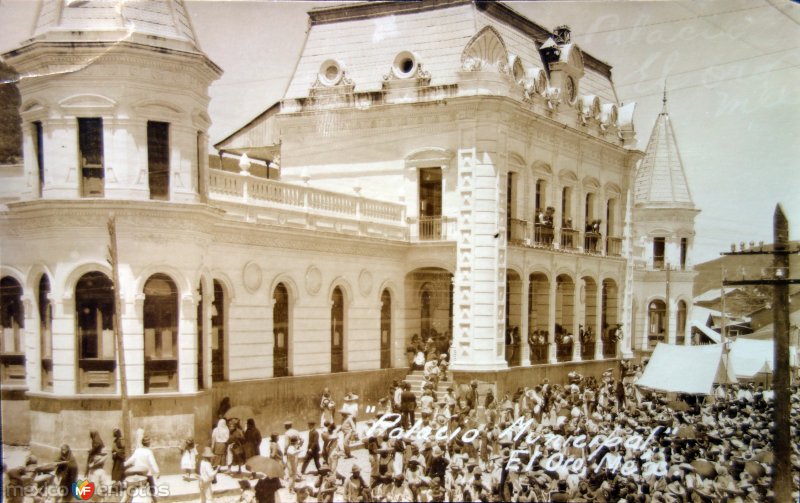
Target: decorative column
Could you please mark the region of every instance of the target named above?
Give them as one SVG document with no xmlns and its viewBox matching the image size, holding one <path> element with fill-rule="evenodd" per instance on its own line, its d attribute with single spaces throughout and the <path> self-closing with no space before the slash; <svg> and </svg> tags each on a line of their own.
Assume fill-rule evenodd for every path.
<svg viewBox="0 0 800 503">
<path fill-rule="evenodd" d="M 73 292 L 65 293 L 60 300 L 53 302 L 52 332 L 53 336 L 52 348 L 53 372 L 53 393 L 57 395 L 72 395 L 77 393 L 76 370 L 77 362 L 75 324 L 75 300 L 73 296 Z"/>
<path fill-rule="evenodd" d="M 578 278 L 574 283 L 573 304 L 573 325 L 571 331 L 573 335 L 572 357 L 572 361 L 578 362 L 582 360 L 581 355 L 581 348 L 582 344 L 579 335 L 581 322 L 585 319 L 583 306 L 585 302 L 585 287 L 583 279 Z"/>
<path fill-rule="evenodd" d="M 605 306 L 603 303 L 603 281 L 600 280 L 596 288 L 596 302 L 595 325 L 593 328 L 595 334 L 594 349 L 594 359 L 599 360 L 603 358 L 602 323 L 602 316 Z"/>
<path fill-rule="evenodd" d="M 459 201 L 457 219 L 457 251 L 454 296 L 455 309 L 454 322 L 453 370 L 472 371 L 501 369 L 507 367 L 502 351 L 504 343 L 505 279 L 505 240 L 504 217 L 501 210 L 505 205 L 501 203 L 497 170 L 489 153 L 485 152 L 479 155 L 476 148 L 465 148 L 458 151 L 458 189 Z"/>
<path fill-rule="evenodd" d="M 529 274 L 524 273 L 521 280 L 520 325 L 520 337 L 521 355 L 520 366 L 530 366 L 530 347 L 528 343 L 528 337 L 530 329 L 529 324 L 529 312 L 530 308 L 529 301 L 530 278 Z"/>
<path fill-rule="evenodd" d="M 32 300 L 35 298 L 33 292 L 24 292 L 22 298 L 22 302 L 24 318 L 24 328 L 20 328 L 21 348 L 25 356 L 25 374 L 26 386 L 28 390 L 41 390 L 41 369 L 40 346 L 40 325 L 37 304 Z"/>
<path fill-rule="evenodd" d="M 557 362 L 557 354 L 555 342 L 556 309 L 557 283 L 556 278 L 553 278 L 549 283 L 548 321 L 548 362 L 552 364 Z"/>
<path fill-rule="evenodd" d="M 181 298 L 178 331 L 178 390 L 182 393 L 192 393 L 197 392 L 197 323 L 196 316 L 198 299 L 190 293 L 184 293 Z"/>
</svg>

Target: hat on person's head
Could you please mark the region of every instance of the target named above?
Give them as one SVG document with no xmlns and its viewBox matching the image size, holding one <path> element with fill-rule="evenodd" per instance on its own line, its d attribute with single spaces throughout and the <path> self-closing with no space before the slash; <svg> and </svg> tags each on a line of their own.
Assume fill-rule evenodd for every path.
<svg viewBox="0 0 800 503">
<path fill-rule="evenodd" d="M 149 446 L 151 441 L 150 437 L 146 435 L 142 438 L 142 445 L 145 446 Z"/>
<path fill-rule="evenodd" d="M 315 420 L 308 420 L 307 423 L 309 426 L 313 426 L 317 424 L 316 423 Z"/>
<path fill-rule="evenodd" d="M 293 421 L 284 421 L 283 425 L 285 426 L 283 427 L 291 427 L 293 423 L 291 422 Z"/>
<path fill-rule="evenodd" d="M 213 452 L 209 446 L 206 446 L 203 451 L 201 457 L 206 458 L 211 458 L 215 457 Z"/>
<path fill-rule="evenodd" d="M 351 468 L 351 471 L 354 472 L 359 472 L 361 471 L 361 467 L 357 464 L 353 464 Z"/>
<path fill-rule="evenodd" d="M 432 456 L 434 457 L 438 457 L 442 456 L 443 453 L 441 448 L 437 445 L 433 447 L 432 452 Z"/>
</svg>

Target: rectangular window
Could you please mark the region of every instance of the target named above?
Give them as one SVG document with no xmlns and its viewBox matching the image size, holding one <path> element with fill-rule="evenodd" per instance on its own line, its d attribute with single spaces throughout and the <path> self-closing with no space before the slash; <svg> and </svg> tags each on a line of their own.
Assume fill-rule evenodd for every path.
<svg viewBox="0 0 800 503">
<path fill-rule="evenodd" d="M 680 266 L 682 271 L 686 268 L 686 264 L 688 248 L 688 238 L 681 238 L 680 249 Z"/>
<path fill-rule="evenodd" d="M 104 193 L 103 139 L 103 126 L 101 118 L 78 118 L 79 150 L 82 177 L 81 196 L 86 197 L 102 197 Z"/>
<path fill-rule="evenodd" d="M 161 200 L 168 200 L 169 198 L 169 124 L 164 122 L 148 121 L 147 128 L 148 166 L 149 179 L 150 199 Z"/>
<path fill-rule="evenodd" d="M 537 214 L 543 212 L 545 208 L 545 196 L 544 192 L 545 188 L 545 181 L 540 179 L 536 181 L 535 207 Z"/>
<path fill-rule="evenodd" d="M 43 137 L 43 132 L 42 123 L 38 121 L 33 122 L 34 145 L 37 164 L 38 180 L 38 196 L 41 197 L 45 183 L 44 170 Z"/>
<path fill-rule="evenodd" d="M 663 269 L 665 264 L 665 237 L 655 237 L 653 240 L 653 267 L 656 269 Z"/>
</svg>

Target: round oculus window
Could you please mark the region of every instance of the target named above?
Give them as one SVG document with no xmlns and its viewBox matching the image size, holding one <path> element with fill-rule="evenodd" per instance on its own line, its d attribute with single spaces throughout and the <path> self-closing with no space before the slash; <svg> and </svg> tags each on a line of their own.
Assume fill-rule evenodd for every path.
<svg viewBox="0 0 800 503">
<path fill-rule="evenodd" d="M 413 76 L 416 72 L 418 67 L 419 61 L 417 57 L 413 52 L 407 51 L 401 51 L 395 58 L 393 64 L 393 72 L 397 78 L 408 78 Z"/>
<path fill-rule="evenodd" d="M 333 86 L 339 83 L 342 77 L 343 71 L 342 65 L 337 60 L 327 60 L 321 64 L 319 75 L 319 79 L 325 86 Z"/>
</svg>

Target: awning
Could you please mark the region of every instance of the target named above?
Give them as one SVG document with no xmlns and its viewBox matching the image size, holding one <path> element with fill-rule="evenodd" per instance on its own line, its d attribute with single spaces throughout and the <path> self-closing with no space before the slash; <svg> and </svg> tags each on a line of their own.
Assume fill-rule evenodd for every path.
<svg viewBox="0 0 800 503">
<path fill-rule="evenodd" d="M 738 382 L 731 369 L 723 360 L 723 346 L 718 344 L 694 346 L 687 346 L 659 343 L 652 354 L 642 376 L 636 383 L 639 386 L 659 391 L 705 395 L 711 394 L 715 383 L 721 384 Z"/>
</svg>

